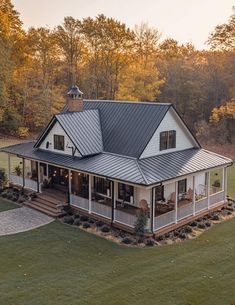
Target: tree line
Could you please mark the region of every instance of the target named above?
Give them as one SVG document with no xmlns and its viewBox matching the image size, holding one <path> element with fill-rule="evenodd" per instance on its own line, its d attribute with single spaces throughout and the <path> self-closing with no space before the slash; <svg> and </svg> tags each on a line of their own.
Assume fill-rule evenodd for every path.
<svg viewBox="0 0 235 305">
<path fill-rule="evenodd" d="M 210 136 L 210 132 L 219 132 L 218 138 L 223 142 L 233 141 L 235 114 L 234 108 L 235 86 L 235 11 L 226 24 L 217 26 L 208 38 L 208 44 L 211 48 L 207 51 L 199 51 L 191 44 L 181 44 L 175 40 L 169 38 L 162 41 L 160 32 L 144 23 L 136 26 L 132 29 L 127 27 L 124 23 L 101 14 L 94 18 L 87 17 L 82 20 L 78 20 L 72 17 L 65 17 L 63 23 L 52 29 L 45 27 L 23 30 L 22 23 L 19 13 L 15 10 L 10 0 L 1 0 L 0 5 L 0 120 L 1 132 L 16 134 L 28 129 L 33 132 L 37 132 L 44 126 L 53 113 L 60 111 L 64 105 L 67 91 L 72 84 L 78 84 L 87 99 L 137 100 L 142 101 L 168 102 L 173 103 L 194 133 L 206 141 Z"/>
</svg>

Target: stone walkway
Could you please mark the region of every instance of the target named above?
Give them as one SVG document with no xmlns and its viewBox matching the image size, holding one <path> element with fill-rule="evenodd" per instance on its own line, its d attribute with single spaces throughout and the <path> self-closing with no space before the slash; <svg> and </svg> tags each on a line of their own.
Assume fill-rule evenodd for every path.
<svg viewBox="0 0 235 305">
<path fill-rule="evenodd" d="M 0 212 L 0 236 L 18 233 L 28 231 L 39 227 L 48 224 L 54 220 L 53 218 L 34 210 L 27 207 L 21 207 L 23 208 L 19 208 L 2 212 Z"/>
</svg>

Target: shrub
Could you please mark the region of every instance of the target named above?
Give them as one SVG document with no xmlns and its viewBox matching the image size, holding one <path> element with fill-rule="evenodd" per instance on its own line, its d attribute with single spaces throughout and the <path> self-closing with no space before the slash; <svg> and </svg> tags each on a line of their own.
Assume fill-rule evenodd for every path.
<svg viewBox="0 0 235 305">
<path fill-rule="evenodd" d="M 79 214 L 75 214 L 73 217 L 75 218 L 73 219 L 79 219 L 80 217 L 80 215 Z"/>
<path fill-rule="evenodd" d="M 80 218 L 81 221 L 88 221 L 89 219 L 87 215 L 81 215 Z"/>
<path fill-rule="evenodd" d="M 166 239 L 170 238 L 170 234 L 168 233 L 166 233 L 165 236 Z"/>
<path fill-rule="evenodd" d="M 16 202 L 18 199 L 18 197 L 14 196 L 12 197 L 12 201 Z"/>
<path fill-rule="evenodd" d="M 72 216 L 66 216 L 63 218 L 63 222 L 67 224 L 73 224 L 74 222 L 74 220 Z"/>
<path fill-rule="evenodd" d="M 189 223 L 189 226 L 194 227 L 198 226 L 197 225 L 197 222 L 195 221 L 193 221 Z"/>
<path fill-rule="evenodd" d="M 186 234 L 187 233 L 191 233 L 192 231 L 192 227 L 191 226 L 187 226 L 184 228 Z"/>
<path fill-rule="evenodd" d="M 175 230 L 174 232 L 174 236 L 177 237 L 178 237 L 180 233 L 178 232 L 180 231 Z"/>
<path fill-rule="evenodd" d="M 207 221 L 205 224 L 206 227 L 211 227 L 211 222 Z"/>
<path fill-rule="evenodd" d="M 17 130 L 17 135 L 21 138 L 25 138 L 29 136 L 29 128 L 27 127 L 19 127 Z"/>
<path fill-rule="evenodd" d="M 102 225 L 101 231 L 106 233 L 109 232 L 110 232 L 110 227 L 106 225 L 104 225 L 103 227 Z"/>
<path fill-rule="evenodd" d="M 203 229 L 207 228 L 205 227 L 207 226 L 203 223 L 199 223 L 198 226 L 198 228 Z"/>
<path fill-rule="evenodd" d="M 89 219 L 89 223 L 92 224 L 96 223 L 95 222 L 93 219 Z"/>
<path fill-rule="evenodd" d="M 79 219 L 80 218 L 77 218 L 75 219 L 73 224 L 77 226 L 80 226 L 82 224 Z"/>
<path fill-rule="evenodd" d="M 0 195 L 4 198 L 8 197 L 7 196 L 7 192 L 4 192 Z"/>
<path fill-rule="evenodd" d="M 7 183 L 7 178 L 5 172 L 5 170 L 4 169 L 0 169 L 0 190 L 2 190 L 6 187 Z"/>
<path fill-rule="evenodd" d="M 156 241 L 161 241 L 165 240 L 165 235 L 161 235 L 156 237 Z"/>
<path fill-rule="evenodd" d="M 101 221 L 97 221 L 96 224 L 97 227 L 101 227 L 105 224 Z"/>
<path fill-rule="evenodd" d="M 147 223 L 148 217 L 146 211 L 145 211 L 142 209 L 140 209 L 137 215 L 137 219 L 134 226 L 134 233 L 138 236 L 143 236 L 145 232 L 145 228 Z"/>
<path fill-rule="evenodd" d="M 216 215 L 213 215 L 212 220 L 218 221 L 220 219 L 218 214 L 214 214 Z"/>
<path fill-rule="evenodd" d="M 150 238 L 148 238 L 147 240 L 146 238 L 145 245 L 148 246 L 154 246 L 155 242 L 154 239 Z"/>
<path fill-rule="evenodd" d="M 227 215 L 231 215 L 232 213 L 233 212 L 229 211 L 228 210 Z"/>
<path fill-rule="evenodd" d="M 179 238 L 184 239 L 188 238 L 187 237 L 186 233 L 182 232 L 181 233 L 180 231 Z"/>
<path fill-rule="evenodd" d="M 84 222 L 83 224 L 83 228 L 88 229 L 86 228 L 90 228 L 90 224 L 88 222 Z"/>
<path fill-rule="evenodd" d="M 6 197 L 7 199 L 11 200 L 13 195 L 12 193 L 8 193 Z"/>
<path fill-rule="evenodd" d="M 226 210 L 229 211 L 233 212 L 234 210 L 234 208 L 232 207 L 227 207 Z"/>
<path fill-rule="evenodd" d="M 127 244 L 131 244 L 132 243 L 132 239 L 128 237 L 124 237 L 122 240 L 122 243 Z"/>
<path fill-rule="evenodd" d="M 199 218 L 195 221 L 200 222 L 204 219 L 200 218 Z"/>
</svg>

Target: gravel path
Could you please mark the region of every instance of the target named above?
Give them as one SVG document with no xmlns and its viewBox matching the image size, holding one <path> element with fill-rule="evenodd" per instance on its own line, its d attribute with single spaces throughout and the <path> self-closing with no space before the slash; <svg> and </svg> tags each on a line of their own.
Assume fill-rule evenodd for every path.
<svg viewBox="0 0 235 305">
<path fill-rule="evenodd" d="M 23 208 L 19 208 L 2 212 L 0 214 L 0 236 L 18 233 L 28 231 L 39 227 L 48 224 L 54 220 L 53 218 L 34 210 L 27 207 L 21 207 Z"/>
</svg>

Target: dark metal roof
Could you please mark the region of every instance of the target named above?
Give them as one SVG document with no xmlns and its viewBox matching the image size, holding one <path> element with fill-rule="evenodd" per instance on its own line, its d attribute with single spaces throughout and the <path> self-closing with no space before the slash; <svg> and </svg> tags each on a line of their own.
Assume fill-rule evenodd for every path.
<svg viewBox="0 0 235 305">
<path fill-rule="evenodd" d="M 11 146 L 3 148 L 0 151 L 16 154 L 23 157 L 46 162 L 57 165 L 97 175 L 106 177 L 131 183 L 144 185 L 146 186 L 172 179 L 197 172 L 221 166 L 232 164 L 232 160 L 203 149 L 195 148 L 185 150 L 156 156 L 144 159 L 138 159 L 106 153 L 100 153 L 100 154 L 84 158 L 74 158 L 70 156 L 32 148 L 34 143 L 30 142 Z"/>
<path fill-rule="evenodd" d="M 84 100 L 84 110 L 95 109 L 99 110 L 102 131 L 104 151 L 137 158 L 140 156 L 167 112 L 171 105 L 170 104 L 139 102 L 102 101 L 90 100 Z M 67 112 L 67 107 L 64 107 L 63 112 Z"/>
<path fill-rule="evenodd" d="M 98 110 L 89 110 L 89 111 L 66 113 L 67 114 L 59 114 L 55 116 L 56 118 L 72 141 L 82 155 L 85 156 L 100 153 L 103 149 L 102 136 L 100 122 L 99 114 Z"/>
</svg>

